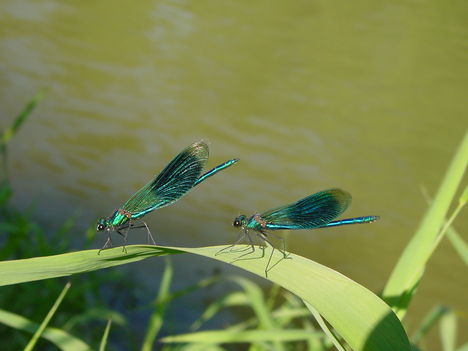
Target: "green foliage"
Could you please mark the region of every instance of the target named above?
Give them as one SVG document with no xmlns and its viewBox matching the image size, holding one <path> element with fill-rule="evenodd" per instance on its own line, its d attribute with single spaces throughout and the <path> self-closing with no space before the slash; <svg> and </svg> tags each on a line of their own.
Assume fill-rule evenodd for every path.
<svg viewBox="0 0 468 351">
<path fill-rule="evenodd" d="M 32 351 L 36 344 L 38 340 L 43 334 L 45 329 L 55 313 L 69 289 L 71 285 L 70 283 L 67 283 L 57 299 L 54 304 L 49 311 L 40 325 L 36 330 L 29 342 L 24 349 L 24 351 Z"/>
<path fill-rule="evenodd" d="M 36 94 L 32 99 L 17 116 L 16 116 L 12 125 L 4 129 L 0 137 L 0 144 L 7 145 L 11 139 L 16 133 L 29 116 L 39 102 L 43 99 L 44 95 L 41 91 L 40 93 Z"/>
<path fill-rule="evenodd" d="M 371 292 L 357 283 L 335 271 L 303 257 L 291 253 L 289 259 L 284 259 L 283 254 L 276 250 L 272 254 L 272 262 L 276 263 L 269 273 L 268 280 L 280 285 L 312 305 L 355 350 L 409 350 L 409 344 L 405 333 L 398 319 L 383 301 Z M 3 262 L 0 262 L 0 284 L 15 284 L 19 282 L 57 277 L 105 268 L 137 261 L 149 257 L 187 252 L 226 262 L 263 277 L 265 268 L 270 256 L 270 248 L 265 249 L 265 254 L 260 254 L 248 259 L 236 260 L 239 252 L 228 252 L 216 255 L 223 246 L 194 248 L 182 248 L 153 246 L 129 245 L 124 253 L 120 247 L 103 251 L 98 256 L 98 250 L 89 250 L 51 256 Z M 249 289 L 263 328 L 276 329 L 275 325 L 264 308 L 264 303 L 252 285 L 242 281 L 243 289 Z"/>
<path fill-rule="evenodd" d="M 453 228 L 449 227 L 446 234 L 452 245 L 466 265 L 468 265 L 468 246 L 458 233 Z"/>
<path fill-rule="evenodd" d="M 157 344 L 164 350 L 224 350 L 223 344 L 251 345 L 249 350 L 297 350 L 326 351 L 334 347 L 339 350 L 419 350 L 428 331 L 438 322 L 443 351 L 468 351 L 468 344 L 456 348 L 457 327 L 458 323 L 455 312 L 439 306 L 429 313 L 413 336 L 411 348 L 400 321 L 393 312 L 381 299 L 365 288 L 335 271 L 303 257 L 292 254 L 286 259 L 276 249 L 267 279 L 275 284 L 267 297 L 253 281 L 239 277 L 228 278 L 241 288 L 210 303 L 193 324 L 189 333 L 158 338 L 164 324 L 165 312 L 175 299 L 218 282 L 219 277 L 210 277 L 175 292 L 170 290 L 173 273 L 169 260 L 166 265 L 157 296 L 151 305 L 152 310 L 141 350 L 152 350 Z M 11 191 L 6 174 L 0 188 L 0 229 L 3 246 L 0 256 L 0 305 L 11 311 L 0 310 L 0 323 L 7 327 L 0 327 L 0 339 L 9 341 L 3 349 L 21 349 L 30 341 L 30 350 L 36 342 L 40 350 L 48 350 L 52 344 L 63 350 L 86 350 L 91 347 L 73 334 L 77 335 L 102 350 L 111 348 L 108 342 L 112 320 L 118 326 L 128 326 L 122 315 L 107 308 L 110 290 L 113 299 L 119 299 L 119 292 L 124 291 L 125 307 L 137 284 L 116 271 L 94 272 L 101 269 L 137 261 L 150 257 L 186 253 L 196 254 L 230 264 L 265 278 L 264 271 L 272 248 L 258 249 L 252 254 L 238 259 L 242 246 L 236 246 L 235 250 L 218 254 L 221 247 L 183 248 L 152 246 L 127 246 L 127 253 L 119 248 L 105 250 L 98 256 L 98 250 L 89 250 L 60 254 L 69 250 L 69 238 L 73 236 L 74 219 L 70 218 L 55 233 L 46 233 L 42 226 L 32 220 L 32 208 L 22 213 L 10 205 Z M 468 255 L 465 243 L 452 227 L 452 223 L 467 201 L 468 191 L 466 187 L 451 217 L 445 222 L 446 214 L 465 171 L 468 159 L 468 133 L 458 151 L 431 206 L 414 236 L 402 255 L 383 292 L 385 299 L 402 319 L 424 273 L 424 268 L 445 233 L 466 263 Z M 198 331 L 202 326 L 222 310 L 246 306 L 251 312 L 253 317 L 220 330 Z M 42 97 L 38 94 L 17 117 L 12 126 L 1 132 L 0 145 L 6 172 L 7 145 Z M 49 279 L 72 275 L 73 289 L 64 289 L 54 306 L 50 307 L 64 286 L 64 279 Z M 89 245 L 94 235 L 93 229 L 87 231 L 85 245 Z M 53 324 L 60 325 L 60 329 L 46 326 L 53 316 Z M 102 288 L 107 285 L 112 288 L 104 294 Z M 19 331 L 13 335 L 8 328 L 14 328 Z M 99 327 L 90 328 L 97 320 Z M 40 325 L 34 321 L 43 320 Z"/>
<path fill-rule="evenodd" d="M 164 314 L 167 303 L 166 302 L 170 295 L 170 285 L 172 278 L 173 273 L 172 266 L 167 258 L 164 272 L 162 277 L 158 295 L 156 299 L 153 304 L 153 312 L 151 316 L 149 321 L 147 331 L 143 343 L 142 347 L 142 351 L 151 351 L 156 337 L 162 326 L 164 318 Z"/>
<path fill-rule="evenodd" d="M 70 331 L 96 345 L 101 336 L 105 320 L 111 315 L 121 325 L 126 323 L 125 318 L 119 313 L 109 309 L 107 298 L 118 302 L 122 307 L 129 307 L 133 305 L 132 289 L 136 286 L 132 279 L 117 271 L 108 271 L 104 272 L 93 272 L 86 276 L 70 278 L 74 285 L 53 318 L 55 325 L 60 325 L 62 329 L 46 328 L 42 338 L 54 341 L 60 340 L 64 343 L 78 344 L 72 341 L 76 339 L 70 333 Z M 12 126 L 5 128 L 0 134 L 1 156 L 4 166 L 4 173 L 0 187 L 0 241 L 2 248 L 0 252 L 0 260 L 8 262 L 20 258 L 51 255 L 70 250 L 70 238 L 80 236 L 73 233 L 75 221 L 71 216 L 54 232 L 46 231 L 42 225 L 33 220 L 35 209 L 31 206 L 24 211 L 20 211 L 11 204 L 12 193 L 7 174 L 7 146 L 42 98 L 42 94 L 38 94 L 32 100 L 14 120 Z M 36 325 L 35 321 L 41 321 L 50 312 L 50 308 L 66 283 L 63 279 L 56 279 L 2 287 L 0 295 L 0 306 L 8 311 L 0 311 L 0 340 L 8 340 L 8 343 L 2 343 L 2 350 L 20 350 L 27 344 Z M 49 343 L 39 340 L 36 348 L 43 350 L 55 349 Z M 84 246 L 91 244 L 92 236 L 88 236 Z M 93 324 L 102 325 L 102 328 L 88 328 Z M 126 290 L 121 288 L 128 284 Z M 35 267 L 30 267 L 32 273 Z M 12 326 L 18 332 L 13 332 Z"/>
<path fill-rule="evenodd" d="M 99 351 L 104 351 L 106 348 L 108 337 L 110 330 L 112 322 L 112 321 L 113 320 L 109 319 L 106 325 L 106 327 L 100 344 Z"/>
<path fill-rule="evenodd" d="M 0 153 L 2 158 L 4 174 L 3 177 L 2 182 L 7 183 L 8 181 L 7 176 L 8 178 L 7 151 L 7 146 L 11 139 L 16 133 L 29 116 L 36 106 L 43 98 L 43 93 L 38 93 L 33 98 L 24 108 L 14 119 L 13 123 L 8 127 L 4 128 L 0 134 Z"/>
<path fill-rule="evenodd" d="M 230 277 L 223 281 L 234 281 L 240 288 L 214 301 L 208 305 L 200 318 L 193 323 L 191 329 L 195 330 L 199 328 L 222 309 L 227 309 L 243 307 L 251 312 L 252 317 L 244 321 L 226 327 L 222 330 L 194 332 L 194 333 L 163 337 L 160 341 L 168 343 L 177 343 L 184 350 L 192 350 L 198 344 L 200 350 L 205 349 L 224 349 L 221 345 L 225 343 L 245 344 L 251 343 L 253 348 L 257 350 L 285 349 L 304 350 L 327 350 L 331 346 L 324 334 L 310 324 L 311 318 L 309 311 L 304 306 L 303 301 L 287 291 L 281 289 L 275 284 L 266 297 L 260 288 L 248 279 L 241 277 Z"/>
<path fill-rule="evenodd" d="M 444 306 L 438 305 L 431 310 L 424 319 L 419 327 L 411 338 L 412 344 L 419 348 L 423 345 L 424 337 L 439 321 L 439 333 L 443 351 L 466 351 L 468 344 L 456 348 L 457 340 L 458 321 L 456 312 Z"/>
<path fill-rule="evenodd" d="M 415 292 L 421 278 L 424 272 L 425 267 L 433 252 L 445 233 L 446 226 L 442 231 L 445 218 L 450 205 L 453 201 L 457 189 L 464 175 L 468 162 L 468 134 L 467 132 L 458 150 L 453 159 L 438 191 L 434 200 L 426 214 L 417 231 L 401 256 L 388 281 L 383 291 L 383 296 L 386 302 L 391 306 L 402 320 L 405 314 L 410 301 Z"/>
<path fill-rule="evenodd" d="M 101 338 L 102 331 L 98 328 L 89 328 L 90 323 L 104 323 L 109 316 L 113 316 L 121 325 L 125 323 L 125 318 L 119 313 L 112 311 L 107 307 L 109 298 L 130 308 L 134 303 L 131 294 L 136 285 L 132 280 L 121 272 L 115 271 L 92 272 L 86 276 L 78 276 L 71 279 L 73 286 L 54 319 L 57 324 L 65 327 L 64 332 L 72 332 L 95 343 Z M 9 202 L 11 192 L 7 189 L 8 185 L 4 183 L 0 187 L 0 193 L 8 194 L 0 205 L 0 238 L 3 242 L 0 257 L 3 262 L 14 262 L 14 258 L 50 255 L 68 250 L 74 224 L 74 220 L 70 218 L 55 232 L 47 234 L 41 225 L 32 220 L 32 210 L 23 213 L 15 209 Z M 61 279 L 55 279 L 3 287 L 0 296 L 0 306 L 9 311 L 18 313 L 27 318 L 34 321 L 42 320 L 47 314 L 52 303 L 62 289 L 65 282 Z M 8 345 L 4 346 L 3 350 L 18 350 L 27 343 L 28 335 L 24 333 L 12 333 L 11 329 L 0 325 L 0 338 L 9 340 Z M 30 273 L 34 272 L 34 267 L 29 267 Z M 41 343 L 41 350 L 47 347 Z"/>
<path fill-rule="evenodd" d="M 81 340 L 76 338 L 63 330 L 51 327 L 47 327 L 42 334 L 41 337 L 49 341 L 62 350 L 86 351 L 90 349 L 89 345 L 88 345 Z M 38 330 L 40 325 L 22 316 L 4 310 L 0 310 L 0 323 L 11 328 L 24 331 L 33 334 Z M 4 343 L 2 347 L 5 349 L 13 349 L 13 347 Z M 2 340 L 8 340 L 8 344 L 12 343 L 11 332 L 10 337 L 6 337 Z M 15 350 L 21 349 L 21 346 L 17 346 Z"/>
</svg>

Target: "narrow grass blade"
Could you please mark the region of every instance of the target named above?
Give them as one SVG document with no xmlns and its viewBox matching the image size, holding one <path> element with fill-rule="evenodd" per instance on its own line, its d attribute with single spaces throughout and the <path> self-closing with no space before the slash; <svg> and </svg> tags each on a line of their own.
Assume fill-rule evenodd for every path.
<svg viewBox="0 0 468 351">
<path fill-rule="evenodd" d="M 468 246 L 454 228 L 450 225 L 449 221 L 446 221 L 446 225 L 447 229 L 446 235 L 454 248 L 459 255 L 462 260 L 468 265 Z M 467 203 L 468 199 L 468 185 L 464 191 L 462 195 L 459 199 L 459 203 L 457 209 L 459 212 L 463 206 Z M 433 201 L 425 188 L 421 188 L 422 191 L 429 205 Z M 456 210 L 453 216 L 456 215 Z"/>
<path fill-rule="evenodd" d="M 267 298 L 266 303 L 268 309 L 271 310 L 274 308 L 275 302 L 278 296 L 281 289 L 281 288 L 279 285 L 275 284 L 274 283 L 270 289 L 269 288 L 269 293 Z"/>
<path fill-rule="evenodd" d="M 203 344 L 199 343 L 195 344 L 191 343 L 193 344 L 187 344 L 182 347 L 178 348 L 174 348 L 174 346 L 172 345 L 168 345 L 161 350 L 162 351 L 225 351 L 227 350 L 222 347 L 217 345 L 207 344 Z"/>
<path fill-rule="evenodd" d="M 444 315 L 441 320 L 440 325 L 440 332 L 441 342 L 443 347 L 443 351 L 455 351 L 456 340 L 457 332 L 457 321 L 455 313 L 452 311 Z"/>
<path fill-rule="evenodd" d="M 268 274 L 268 280 L 280 285 L 313 306 L 333 328 L 350 346 L 355 351 L 363 350 L 368 351 L 410 351 L 410 345 L 401 323 L 389 307 L 380 298 L 364 287 L 335 271 L 306 258 L 290 253 L 287 260 L 277 249 L 272 254 L 272 264 Z M 4 285 L 81 273 L 137 261 L 149 257 L 188 252 L 230 264 L 265 278 L 264 272 L 272 249 L 267 247 L 263 256 L 259 247 L 254 253 L 238 260 L 238 254 L 233 252 L 217 254 L 224 246 L 202 247 L 196 248 L 167 247 L 144 245 L 129 245 L 126 254 L 119 248 L 105 250 L 98 255 L 98 250 L 88 250 L 53 256 L 0 262 L 0 285 Z"/>
<path fill-rule="evenodd" d="M 223 308 L 234 306 L 247 305 L 249 302 L 245 293 L 237 291 L 226 295 L 221 298 L 216 300 L 206 307 L 204 311 L 192 324 L 190 328 L 191 332 L 197 330 Z"/>
<path fill-rule="evenodd" d="M 249 303 L 257 317 L 259 322 L 258 329 L 274 330 L 278 328 L 275 322 L 272 318 L 266 302 L 264 298 L 262 290 L 255 284 L 251 281 L 247 279 L 240 277 L 235 277 L 231 279 L 241 286 L 247 296 Z M 274 344 L 272 345 L 274 349 L 279 351 L 284 350 L 284 346 L 276 340 L 271 340 Z"/>
<path fill-rule="evenodd" d="M 112 321 L 113 320 L 109 319 L 106 325 L 106 327 L 104 331 L 102 339 L 100 344 L 99 351 L 105 351 L 105 350 L 107 343 L 109 332 L 111 327 Z"/>
<path fill-rule="evenodd" d="M 235 277 L 231 279 L 242 287 L 246 295 L 247 300 L 254 311 L 258 319 L 259 323 L 259 328 L 264 329 L 275 329 L 276 325 L 274 321 L 271 317 L 270 311 L 267 308 L 266 302 L 263 295 L 263 291 L 256 284 L 249 280 L 241 277 Z"/>
<path fill-rule="evenodd" d="M 311 336 L 311 332 L 298 329 L 288 329 L 286 330 L 263 330 L 241 331 L 227 331 L 223 330 L 219 331 L 205 331 L 166 337 L 162 338 L 161 341 L 167 343 L 183 343 L 187 342 L 196 343 L 200 342 L 205 343 L 255 343 L 265 341 L 290 342 L 307 340 Z M 318 337 L 322 337 L 323 333 L 316 332 Z"/>
<path fill-rule="evenodd" d="M 142 351 L 150 351 L 153 349 L 153 345 L 157 335 L 161 328 L 163 323 L 163 319 L 166 305 L 163 301 L 167 300 L 170 293 L 170 285 L 172 280 L 173 272 L 172 265 L 169 259 L 167 257 L 165 267 L 161 281 L 159 290 L 158 295 L 153 306 L 154 310 L 150 317 L 147 330 L 143 343 L 142 347 Z"/>
<path fill-rule="evenodd" d="M 432 253 L 433 253 L 444 236 L 447 230 L 451 225 L 462 209 L 466 204 L 467 201 L 466 196 L 468 186 L 467 186 L 462 196 L 461 198 L 460 196 L 459 202 L 457 206 L 450 217 L 449 218 L 444 224 L 437 237 L 433 245 L 433 249 Z"/>
<path fill-rule="evenodd" d="M 448 228 L 447 235 L 450 241 L 457 252 L 464 262 L 468 265 L 468 246 L 459 235 L 453 228 Z M 461 209 L 468 201 L 468 186 L 467 186 L 459 200 L 459 204 L 457 209 Z"/>
<path fill-rule="evenodd" d="M 449 228 L 447 231 L 447 236 L 451 243 L 454 248 L 466 265 L 468 265 L 468 245 L 461 237 L 453 228 Z"/>
<path fill-rule="evenodd" d="M 417 345 L 433 326 L 439 321 L 442 316 L 446 314 L 450 310 L 444 306 L 438 305 L 431 309 L 431 311 L 426 315 L 421 324 L 415 332 L 411 338 L 411 342 Z"/>
<path fill-rule="evenodd" d="M 462 142 L 452 161 L 432 204 L 426 213 L 417 231 L 405 249 L 393 271 L 383 291 L 384 298 L 387 302 L 396 312 L 400 318 L 403 318 L 412 295 L 423 273 L 425 266 L 433 251 L 435 241 L 444 222 L 449 207 L 454 197 L 457 188 L 465 172 L 468 161 L 468 133 L 466 133 Z"/>
<path fill-rule="evenodd" d="M 6 145 L 21 126 L 39 102 L 43 99 L 44 95 L 42 92 L 38 92 L 32 99 L 24 108 L 15 118 L 13 124 L 5 129 L 3 131 L 0 137 L 0 144 Z"/>
<path fill-rule="evenodd" d="M 271 312 L 274 319 L 277 325 L 281 328 L 285 328 L 289 327 L 293 320 L 299 317 L 306 317 L 310 320 L 310 311 L 304 307 L 304 301 L 292 294 L 288 291 L 282 290 L 282 294 L 284 301 L 276 309 Z"/>
<path fill-rule="evenodd" d="M 315 327 L 312 323 L 310 319 L 303 319 L 302 322 L 302 329 L 308 331 L 311 335 L 311 337 L 307 340 L 306 341 L 308 348 L 308 350 L 321 351 L 325 351 L 328 347 L 325 346 L 327 340 L 322 340 L 322 338 L 313 335 L 316 331 Z"/>
<path fill-rule="evenodd" d="M 24 349 L 24 351 L 29 351 L 33 350 L 34 347 L 38 340 L 42 335 L 45 329 L 58 308 L 69 289 L 72 283 L 68 282 L 62 291 L 52 307 L 38 328 L 29 342 Z"/>
<path fill-rule="evenodd" d="M 462 195 L 459 200 L 460 205 L 461 204 L 465 204 L 464 203 L 468 202 L 468 186 L 466 186 Z"/>
<path fill-rule="evenodd" d="M 189 286 L 183 288 L 179 290 L 172 292 L 165 297 L 165 299 L 161 300 L 157 300 L 157 303 L 162 303 L 166 304 L 169 303 L 174 300 L 190 293 L 201 289 L 209 286 L 219 280 L 220 279 L 216 276 L 213 276 L 206 278 L 199 281 Z"/>
<path fill-rule="evenodd" d="M 60 329 L 51 327 L 47 327 L 42 334 L 42 338 L 48 340 L 61 350 L 66 351 L 70 350 L 77 351 L 90 351 L 91 347 L 81 340 Z M 0 310 L 0 323 L 13 328 L 31 333 L 32 335 L 39 328 L 39 324 L 36 323 L 20 315 L 10 312 L 4 310 Z"/>
<path fill-rule="evenodd" d="M 319 325 L 326 335 L 336 348 L 339 351 L 345 351 L 344 347 L 341 343 L 329 329 L 319 313 L 308 303 L 304 301 L 304 302 L 306 306 L 310 311 L 313 315 Z"/>
<path fill-rule="evenodd" d="M 77 325 L 85 325 L 97 321 L 112 320 L 113 323 L 123 327 L 127 325 L 127 321 L 125 317 L 119 312 L 108 309 L 102 308 L 91 308 L 84 311 L 84 312 L 70 318 L 67 321 L 62 328 L 65 330 L 69 330 L 73 329 Z"/>
<path fill-rule="evenodd" d="M 290 320 L 294 318 L 310 318 L 310 314 L 309 309 L 304 308 L 295 310 L 287 309 L 289 310 L 276 310 L 272 312 L 272 317 L 276 320 L 281 318 Z M 255 318 L 250 318 L 239 323 L 231 325 L 225 329 L 227 330 L 232 331 L 240 331 L 247 330 L 252 328 L 257 329 L 258 325 L 258 320 L 254 317 Z M 280 327 L 285 329 L 284 323 L 278 323 Z"/>
</svg>

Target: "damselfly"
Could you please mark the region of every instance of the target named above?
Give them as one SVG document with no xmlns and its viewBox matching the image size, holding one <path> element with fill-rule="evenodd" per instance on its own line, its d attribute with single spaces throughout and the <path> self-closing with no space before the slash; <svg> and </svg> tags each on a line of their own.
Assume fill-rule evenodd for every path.
<svg viewBox="0 0 468 351">
<path fill-rule="evenodd" d="M 192 188 L 211 176 L 224 169 L 236 163 L 239 159 L 231 159 L 202 174 L 203 169 L 208 160 L 209 152 L 208 146 L 204 141 L 200 141 L 193 144 L 182 151 L 165 167 L 161 173 L 138 191 L 109 217 L 100 219 L 97 225 L 97 231 L 105 231 L 109 234 L 106 242 L 100 251 L 112 245 L 110 233 L 114 231 L 122 236 L 124 240 L 123 250 L 126 251 L 125 246 L 129 230 L 135 228 L 146 228 L 149 241 L 155 242 L 146 223 L 142 221 L 137 221 L 146 214 L 157 209 L 170 205 L 176 201 Z"/>
<path fill-rule="evenodd" d="M 231 248 L 246 239 L 250 245 L 251 250 L 239 257 L 247 255 L 255 251 L 252 239 L 249 234 L 250 229 L 254 231 L 263 243 L 268 243 L 272 248 L 267 265 L 265 269 L 266 276 L 273 253 L 275 247 L 269 238 L 269 234 L 283 243 L 281 251 L 286 259 L 287 255 L 285 249 L 284 239 L 266 231 L 310 229 L 330 227 L 352 224 L 373 222 L 379 218 L 379 216 L 368 216 L 337 220 L 333 220 L 341 215 L 348 207 L 351 202 L 351 195 L 340 189 L 331 189 L 318 192 L 296 202 L 269 210 L 260 214 L 255 214 L 249 217 L 242 215 L 235 218 L 233 225 L 242 229 L 239 238 L 234 244 L 227 247 L 221 251 Z"/>
</svg>

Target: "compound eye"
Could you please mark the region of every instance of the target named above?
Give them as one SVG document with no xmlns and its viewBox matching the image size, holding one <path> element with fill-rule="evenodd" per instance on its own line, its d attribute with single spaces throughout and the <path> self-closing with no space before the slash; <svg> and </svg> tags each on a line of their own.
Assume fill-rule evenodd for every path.
<svg viewBox="0 0 468 351">
<path fill-rule="evenodd" d="M 105 228 L 104 224 L 98 224 L 97 227 L 98 232 L 99 231 L 103 231 Z"/>
<path fill-rule="evenodd" d="M 239 220 L 237 219 L 235 219 L 233 223 L 233 226 L 238 227 L 241 225 Z"/>
</svg>

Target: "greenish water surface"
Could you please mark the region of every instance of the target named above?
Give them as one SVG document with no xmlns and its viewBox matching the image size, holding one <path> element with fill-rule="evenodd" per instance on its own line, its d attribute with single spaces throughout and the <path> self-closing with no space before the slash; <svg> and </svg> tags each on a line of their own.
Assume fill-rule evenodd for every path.
<svg viewBox="0 0 468 351">
<path fill-rule="evenodd" d="M 165 166 L 168 161 L 184 147 L 200 139 L 210 140 L 211 166 L 237 156 L 242 162 L 197 187 L 176 204 L 144 217 L 160 244 L 196 246 L 231 243 L 238 234 L 231 224 L 234 217 L 241 213 L 249 214 L 290 202 L 325 188 L 340 187 L 353 194 L 353 203 L 346 216 L 379 215 L 383 218 L 375 224 L 289 233 L 289 249 L 340 271 L 375 291 L 380 290 L 427 207 L 419 187 L 423 186 L 433 195 L 455 150 L 467 128 L 466 98 L 468 85 L 468 3 L 433 1 L 296 1 L 222 2 L 204 1 L 78 2 L 3 0 L 0 13 L 0 126 L 5 126 L 33 94 L 45 88 L 47 95 L 12 144 L 10 159 L 16 203 L 23 207 L 35 199 L 41 221 L 56 225 L 78 210 L 83 224 L 110 213 Z M 411 332 L 431 306 L 440 302 L 459 311 L 464 335 L 459 342 L 468 340 L 467 269 L 449 244 L 444 241 L 430 263 L 405 324 Z M 177 273 L 190 277 L 194 270 L 210 271 L 216 263 L 180 259 Z M 468 227 L 467 215 L 462 213 L 455 226 L 464 235 Z M 161 263 L 153 261 L 138 266 L 150 276 Z M 144 241 L 144 235 L 134 236 L 134 242 Z M 426 350 L 439 350 L 437 341 Z"/>
</svg>

